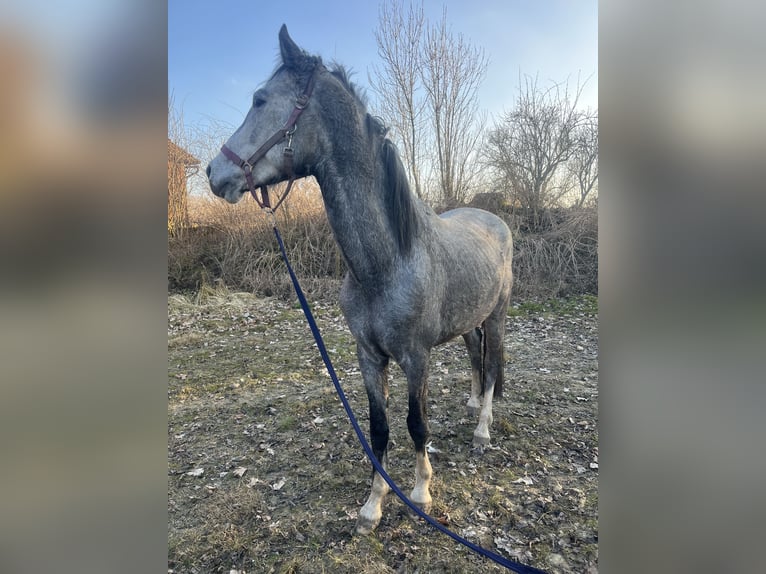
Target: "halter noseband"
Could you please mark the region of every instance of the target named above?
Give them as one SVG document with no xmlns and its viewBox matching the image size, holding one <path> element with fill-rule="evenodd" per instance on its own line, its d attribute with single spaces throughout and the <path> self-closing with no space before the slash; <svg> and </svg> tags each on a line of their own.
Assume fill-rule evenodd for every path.
<svg viewBox="0 0 766 574">
<path fill-rule="evenodd" d="M 293 160 L 294 152 L 291 146 L 292 142 L 292 137 L 297 128 L 297 121 L 303 111 L 306 107 L 313 91 L 320 65 L 318 63 L 312 73 L 303 94 L 297 98 L 294 108 L 284 126 L 277 131 L 246 160 L 241 159 L 238 155 L 225 145 L 222 146 L 221 151 L 225 156 L 244 171 L 249 190 L 258 205 L 263 209 L 276 210 L 286 198 L 290 191 L 295 178 L 293 167 Z M 284 139 L 287 139 L 287 144 L 283 151 L 285 170 L 288 176 L 288 184 L 285 191 L 273 208 L 271 208 L 267 185 L 260 185 L 261 199 L 257 195 L 252 174 L 253 166 L 264 157 L 269 150 Z"/>
</svg>

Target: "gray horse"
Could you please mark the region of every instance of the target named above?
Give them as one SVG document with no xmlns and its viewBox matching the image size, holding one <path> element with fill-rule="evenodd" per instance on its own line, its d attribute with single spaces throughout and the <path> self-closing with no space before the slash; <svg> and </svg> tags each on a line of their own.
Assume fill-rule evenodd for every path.
<svg viewBox="0 0 766 574">
<path fill-rule="evenodd" d="M 255 186 L 272 185 L 292 177 L 315 176 L 319 184 L 330 225 L 349 269 L 340 293 L 340 305 L 357 344 L 358 360 L 369 400 L 371 444 L 375 454 L 385 469 L 389 439 L 387 367 L 391 358 L 399 364 L 408 379 L 409 407 L 407 425 L 416 450 L 416 477 L 411 499 L 428 513 L 432 504 L 429 489 L 432 472 L 425 446 L 429 436 L 427 416 L 427 378 L 430 350 L 461 334 L 468 348 L 473 372 L 468 414 L 480 417 L 472 438 L 475 445 L 489 444 L 493 396 L 502 396 L 504 326 L 512 285 L 512 237 L 507 225 L 493 214 L 477 209 L 459 208 L 438 216 L 412 194 L 400 159 L 381 122 L 369 114 L 342 67 L 325 68 L 319 57 L 311 56 L 294 44 L 284 25 L 278 33 L 282 63 L 253 97 L 253 104 L 244 121 L 226 143 L 226 152 L 214 157 L 207 169 L 211 190 L 233 204 Z M 370 496 L 360 511 L 355 531 L 365 535 L 377 527 L 382 515 L 381 504 L 389 487 L 375 472 Z M 241 161 L 236 164 L 231 160 L 249 156 L 277 135 L 291 113 L 301 116 L 287 135 L 291 149 L 289 170 L 280 145 L 258 153 L 254 165 Z"/>
</svg>

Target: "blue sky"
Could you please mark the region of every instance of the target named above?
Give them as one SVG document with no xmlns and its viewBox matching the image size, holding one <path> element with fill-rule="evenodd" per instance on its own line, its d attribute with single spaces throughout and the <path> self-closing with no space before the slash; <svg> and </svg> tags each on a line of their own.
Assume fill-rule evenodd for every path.
<svg viewBox="0 0 766 574">
<path fill-rule="evenodd" d="M 335 60 L 355 72 L 351 80 L 366 89 L 371 65 L 379 63 L 374 35 L 378 14 L 378 0 L 290 0 L 286 1 L 236 0 L 207 1 L 195 0 L 168 0 L 168 87 L 187 124 L 202 123 L 209 119 L 230 124 L 234 129 L 240 124 L 251 102 L 251 94 L 272 72 L 278 58 L 277 31 L 284 22 L 297 44 L 328 62 Z M 590 77 L 580 101 L 594 109 L 598 106 L 597 1 L 591 0 L 424 0 L 426 17 L 435 22 L 439 20 L 445 5 L 451 28 L 485 51 L 491 62 L 479 93 L 480 107 L 497 117 L 512 106 L 516 96 L 519 73 L 539 76 L 540 83 L 569 80 L 574 87 L 579 73 L 583 80 Z"/>
</svg>

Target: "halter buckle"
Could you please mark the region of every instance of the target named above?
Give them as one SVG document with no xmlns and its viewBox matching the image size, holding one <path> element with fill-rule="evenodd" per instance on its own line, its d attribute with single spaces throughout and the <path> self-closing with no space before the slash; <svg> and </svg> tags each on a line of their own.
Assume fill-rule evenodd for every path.
<svg viewBox="0 0 766 574">
<path fill-rule="evenodd" d="M 293 125 L 292 129 L 286 131 L 285 134 L 287 138 L 287 143 L 285 149 L 289 149 L 292 150 L 292 140 L 297 128 L 297 123 Z"/>
</svg>

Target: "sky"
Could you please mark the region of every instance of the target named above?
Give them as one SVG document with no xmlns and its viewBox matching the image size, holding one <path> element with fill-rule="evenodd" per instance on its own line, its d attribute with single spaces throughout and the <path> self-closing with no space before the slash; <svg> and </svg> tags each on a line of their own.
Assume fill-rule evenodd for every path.
<svg viewBox="0 0 766 574">
<path fill-rule="evenodd" d="M 233 130 L 240 125 L 251 103 L 251 95 L 272 73 L 278 61 L 278 30 L 284 22 L 293 40 L 311 54 L 319 54 L 326 63 L 336 61 L 352 71 L 352 81 L 373 96 L 368 79 L 373 64 L 380 64 L 374 33 L 378 18 L 379 2 L 375 0 L 297 0 L 264 2 L 260 0 L 223 0 L 214 2 L 197 0 L 168 0 L 168 90 L 187 124 L 203 124 L 209 121 L 230 126 Z M 479 106 L 496 119 L 511 108 L 517 95 L 519 74 L 537 76 L 540 84 L 570 80 L 570 87 L 588 79 L 580 100 L 584 107 L 598 108 L 598 6 L 595 0 L 424 0 L 425 18 L 435 23 L 441 18 L 445 6 L 451 30 L 484 50 L 490 61 L 486 75 L 479 92 Z"/>
</svg>

